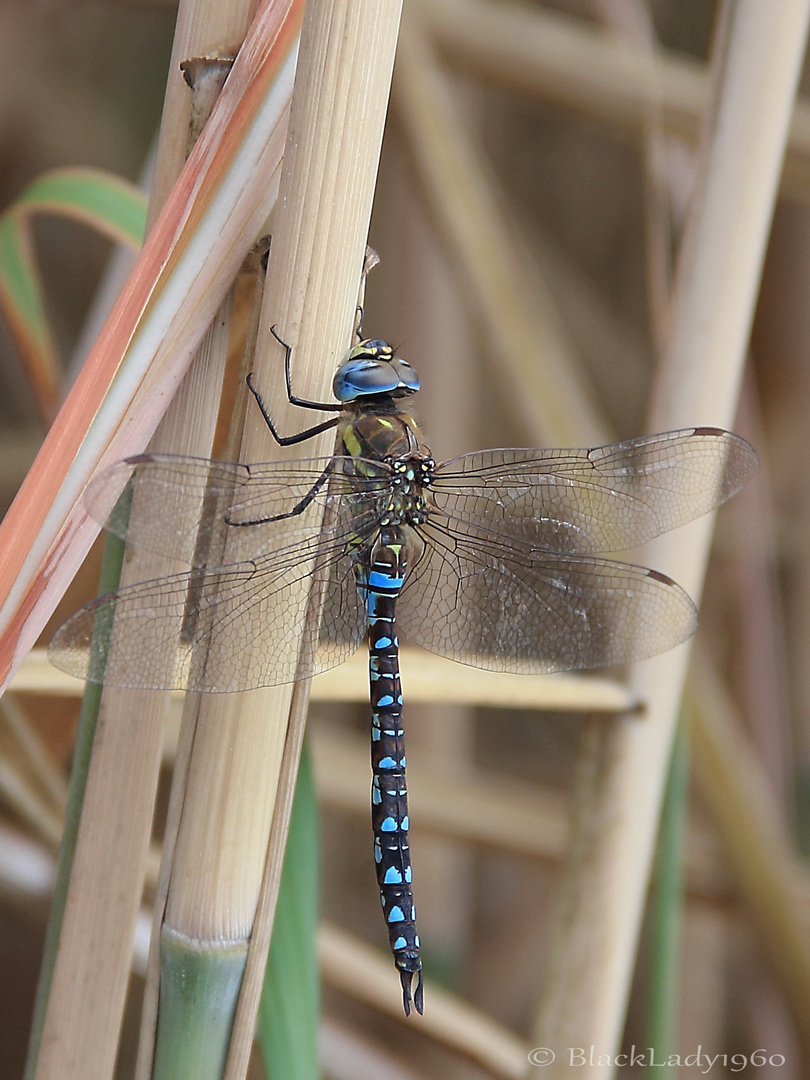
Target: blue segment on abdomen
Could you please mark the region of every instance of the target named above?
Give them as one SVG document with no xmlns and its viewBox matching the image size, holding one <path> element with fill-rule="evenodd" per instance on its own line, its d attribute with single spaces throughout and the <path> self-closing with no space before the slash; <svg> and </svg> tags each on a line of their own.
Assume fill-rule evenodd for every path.
<svg viewBox="0 0 810 1080">
<path fill-rule="evenodd" d="M 395 577 L 387 574 L 371 570 L 367 577 L 367 584 L 370 589 L 401 589 L 404 581 L 404 577 Z"/>
<path fill-rule="evenodd" d="M 405 579 L 405 549 L 399 529 L 382 530 L 370 559 L 371 567 L 357 571 L 366 588 L 363 594 L 368 618 L 372 723 L 372 820 L 375 837 L 375 860 L 382 905 L 396 964 L 399 969 L 408 1008 L 412 978 L 420 979 L 421 963 L 411 887 L 412 874 L 408 835 L 409 824 L 405 770 L 405 753 L 397 638 L 395 630 L 396 601 Z M 418 983 L 417 1007 L 421 1009 L 421 987 Z"/>
</svg>

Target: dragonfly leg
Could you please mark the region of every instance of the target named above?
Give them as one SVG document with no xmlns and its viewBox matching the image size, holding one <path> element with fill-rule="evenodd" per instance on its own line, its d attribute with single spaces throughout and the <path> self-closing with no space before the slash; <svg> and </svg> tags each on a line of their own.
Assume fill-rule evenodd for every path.
<svg viewBox="0 0 810 1080">
<path fill-rule="evenodd" d="M 266 524 L 291 518 L 300 515 L 309 506 L 326 482 L 332 471 L 332 462 L 330 461 L 310 489 L 291 510 L 281 514 L 263 517 L 240 520 L 232 520 L 227 513 L 225 519 L 227 524 L 236 527 L 253 526 Z"/>
<path fill-rule="evenodd" d="M 253 383 L 252 373 L 247 376 L 246 381 L 248 388 L 259 406 L 262 416 L 273 437 L 279 445 L 284 446 L 294 445 L 307 440 L 324 431 L 334 427 L 339 423 L 339 417 L 333 417 L 324 422 L 291 436 L 282 436 L 278 431 L 260 393 Z M 294 400 L 290 397 L 291 403 L 303 407 L 309 407 L 321 409 L 334 409 L 333 405 L 323 405 L 309 404 L 299 400 Z"/>
<path fill-rule="evenodd" d="M 277 443 L 283 446 L 293 445 L 307 440 L 324 431 L 336 426 L 340 417 L 335 417 L 290 436 L 281 436 L 277 429 L 258 389 L 254 386 L 251 372 L 246 379 L 248 388 L 258 404 L 264 420 Z M 292 347 L 283 341 L 273 325 L 270 331 L 285 351 L 285 376 L 287 396 L 290 403 L 299 407 L 321 411 L 338 412 L 343 410 L 343 404 L 335 402 L 325 403 L 313 402 L 297 397 L 292 390 L 291 359 Z"/>
</svg>

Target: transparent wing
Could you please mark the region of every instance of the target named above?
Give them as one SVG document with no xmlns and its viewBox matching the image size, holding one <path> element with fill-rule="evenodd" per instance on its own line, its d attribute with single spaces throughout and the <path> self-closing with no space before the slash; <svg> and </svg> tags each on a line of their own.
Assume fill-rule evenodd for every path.
<svg viewBox="0 0 810 1080">
<path fill-rule="evenodd" d="M 398 605 L 399 624 L 409 639 L 431 651 L 474 666 L 516 673 L 539 673 L 616 665 L 662 653 L 689 637 L 697 627 L 697 612 L 690 598 L 674 581 L 655 571 L 615 561 L 543 550 L 510 539 L 507 543 L 467 522 L 454 522 L 452 527 L 433 521 L 419 530 L 423 545 L 421 555 L 409 574 Z"/>
<path fill-rule="evenodd" d="M 358 646 L 364 635 L 365 617 L 354 583 L 349 545 L 362 531 L 371 529 L 374 521 L 348 500 L 339 500 L 326 509 L 334 515 L 330 524 L 293 529 L 285 522 L 285 546 L 273 548 L 265 554 L 219 566 L 201 568 L 126 587 L 88 603 L 58 630 L 50 645 L 50 658 L 57 667 L 81 678 L 127 687 L 195 690 L 205 692 L 230 692 L 294 681 L 343 662 Z M 94 631 L 113 624 L 106 658 L 95 643 Z M 252 528 L 228 530 L 238 534 L 237 549 Z"/>
<path fill-rule="evenodd" d="M 307 534 L 308 529 L 318 532 L 325 512 L 346 496 L 361 528 L 386 500 L 392 471 L 383 463 L 327 457 L 296 461 L 247 465 L 175 455 L 142 454 L 122 461 L 107 469 L 90 483 L 83 499 L 89 514 L 109 531 L 141 549 L 177 558 L 200 568 L 211 561 L 211 548 L 226 542 L 229 563 L 256 558 L 279 549 Z M 128 482 L 133 484 L 132 507 L 116 499 Z M 344 510 L 342 528 L 351 528 Z"/>
<path fill-rule="evenodd" d="M 452 520 L 482 524 L 505 538 L 563 553 L 588 554 L 619 551 L 634 547 L 700 516 L 727 500 L 746 483 L 757 467 L 757 455 L 746 441 L 721 429 L 703 427 L 653 435 L 592 449 L 499 449 L 473 453 L 442 464 L 436 470 L 434 503 L 439 513 Z"/>
</svg>

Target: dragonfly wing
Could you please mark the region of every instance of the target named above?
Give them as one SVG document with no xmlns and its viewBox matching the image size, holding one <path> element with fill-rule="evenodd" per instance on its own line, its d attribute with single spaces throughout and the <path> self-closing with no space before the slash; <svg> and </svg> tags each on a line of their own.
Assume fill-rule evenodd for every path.
<svg viewBox="0 0 810 1080">
<path fill-rule="evenodd" d="M 88 513 L 114 535 L 128 539 L 156 553 L 176 555 L 193 536 L 205 499 L 228 498 L 246 482 L 248 475 L 246 466 L 176 455 L 142 454 L 117 462 L 93 478 L 86 489 L 82 501 Z M 133 499 L 118 499 L 129 484 Z M 135 510 L 130 507 L 134 498 Z"/>
<path fill-rule="evenodd" d="M 142 454 L 117 463 L 92 480 L 83 499 L 88 512 L 108 530 L 138 548 L 162 554 L 195 566 L 223 562 L 223 545 L 227 544 L 228 563 L 257 557 L 288 546 L 310 529 L 313 536 L 319 532 L 326 507 L 348 498 L 348 505 L 357 516 L 374 512 L 377 501 L 384 500 L 390 481 L 390 468 L 380 463 L 365 462 L 363 475 L 348 477 L 334 464 L 340 460 L 333 457 L 249 465 L 173 455 Z M 116 501 L 120 492 L 132 482 L 132 505 Z"/>
<path fill-rule="evenodd" d="M 502 536 L 527 544 L 576 555 L 626 550 L 703 515 L 728 499 L 746 483 L 757 467 L 757 455 L 746 441 L 722 429 L 703 427 L 652 435 L 592 449 L 501 449 L 474 453 L 438 466 L 433 486 L 435 507 L 440 515 L 472 524 L 477 522 Z"/>
<path fill-rule="evenodd" d="M 674 581 L 652 570 L 615 561 L 543 550 L 509 540 L 505 545 L 461 522 L 451 531 L 432 523 L 421 530 L 425 544 L 423 556 L 408 576 L 397 608 L 403 633 L 428 650 L 471 665 L 499 671 L 533 673 L 612 666 L 662 653 L 690 636 L 697 627 L 697 612 L 690 598 Z"/>
<path fill-rule="evenodd" d="M 79 677 L 124 687 L 230 692 L 288 683 L 341 663 L 356 649 L 364 633 L 364 617 L 355 591 L 350 588 L 352 567 L 344 546 L 303 535 L 298 543 L 267 556 L 216 567 L 201 568 L 121 588 L 86 605 L 58 630 L 50 645 L 50 658 L 57 667 Z M 106 652 L 97 642 L 106 626 L 111 631 Z"/>
</svg>

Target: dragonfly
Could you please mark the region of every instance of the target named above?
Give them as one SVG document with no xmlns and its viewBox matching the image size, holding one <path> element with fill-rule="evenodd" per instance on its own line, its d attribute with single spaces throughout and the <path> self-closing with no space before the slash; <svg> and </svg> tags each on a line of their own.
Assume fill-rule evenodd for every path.
<svg viewBox="0 0 810 1080">
<path fill-rule="evenodd" d="M 118 462 L 89 484 L 85 506 L 108 530 L 152 551 L 174 556 L 187 529 L 198 528 L 196 543 L 182 572 L 126 586 L 90 602 L 58 629 L 49 651 L 55 666 L 85 679 L 126 687 L 226 693 L 293 682 L 342 663 L 368 638 L 371 715 L 372 820 L 377 881 L 406 1014 L 423 1011 L 422 963 L 412 888 L 403 707 L 398 635 L 454 661 L 502 672 L 533 673 L 609 667 L 660 654 L 688 638 L 697 628 L 697 608 L 684 590 L 664 573 L 606 557 L 644 543 L 710 511 L 739 491 L 757 467 L 756 453 L 746 441 L 720 428 L 703 426 L 647 436 L 589 449 L 489 449 L 437 463 L 405 401 L 421 388 L 416 371 L 383 339 L 363 339 L 351 349 L 333 379 L 334 402 L 311 402 L 292 393 L 291 348 L 272 330 L 285 352 L 286 392 L 291 404 L 336 414 L 294 435 L 280 435 L 258 390 L 248 383 L 274 439 L 293 446 L 336 426 L 336 451 L 328 457 L 251 465 L 147 452 Z M 108 508 L 125 482 L 133 483 L 138 514 Z M 105 648 L 95 645 L 95 628 L 113 623 Z"/>
</svg>

